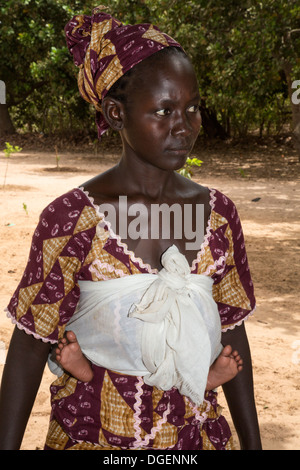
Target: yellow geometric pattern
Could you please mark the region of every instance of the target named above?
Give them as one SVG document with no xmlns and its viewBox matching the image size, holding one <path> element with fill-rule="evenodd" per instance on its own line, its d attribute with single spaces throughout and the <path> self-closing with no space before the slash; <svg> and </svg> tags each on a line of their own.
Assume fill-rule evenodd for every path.
<svg viewBox="0 0 300 470">
<path fill-rule="evenodd" d="M 177 442 L 178 438 L 178 428 L 170 423 L 168 422 L 164 422 L 159 432 L 155 436 L 154 442 L 152 447 L 156 449 L 161 449 L 170 447 L 174 446 Z M 153 427 L 157 426 L 159 420 L 161 420 L 161 416 L 154 412 L 153 413 Z"/>
<path fill-rule="evenodd" d="M 68 236 L 64 237 L 51 238 L 43 241 L 43 275 L 44 279 L 46 279 L 58 257 L 61 252 L 68 242 L 72 236 Z"/>
<path fill-rule="evenodd" d="M 49 427 L 48 432 L 46 443 L 48 447 L 54 450 L 63 450 L 66 445 L 69 439 L 68 435 L 67 435 L 58 423 L 54 420 L 53 419 L 50 423 Z"/>
<path fill-rule="evenodd" d="M 98 23 L 94 21 L 91 32 L 91 39 L 85 55 L 84 63 L 79 70 L 78 79 L 78 86 L 81 93 L 84 98 L 85 99 L 93 104 L 97 109 L 101 110 L 101 107 L 98 102 L 102 92 L 105 87 L 104 78 L 101 77 L 101 83 L 97 84 L 100 94 L 97 95 L 91 86 L 93 82 L 92 64 L 90 58 L 90 51 L 95 49 L 97 56 L 98 56 L 102 47 L 103 37 L 112 27 L 112 19 Z M 74 34 L 78 28 L 82 26 L 84 22 L 84 15 L 80 15 L 75 18 L 80 23 L 73 29 L 72 34 Z M 108 50 L 106 54 L 110 54 Z M 100 90 L 101 86 L 102 90 Z"/>
<path fill-rule="evenodd" d="M 72 33 L 73 34 L 75 34 L 77 29 L 81 28 L 83 25 L 85 20 L 83 15 L 78 15 L 74 18 L 78 23 L 78 25 L 73 28 Z M 90 32 L 82 31 L 82 35 L 85 36 L 89 36 L 90 34 Z"/>
<path fill-rule="evenodd" d="M 101 49 L 101 51 L 106 48 L 103 47 L 103 43 L 107 41 L 104 40 L 104 35 L 112 29 L 112 19 L 107 19 L 109 20 L 99 22 L 99 23 L 95 22 L 93 23 L 91 32 L 90 49 L 94 50 L 97 54 L 97 57 L 99 54 Z M 111 41 L 112 49 L 113 53 L 116 53 L 115 48 L 112 44 Z M 105 52 L 105 56 L 110 54 L 110 52 Z"/>
<path fill-rule="evenodd" d="M 213 210 L 210 225 L 212 230 L 215 231 L 220 227 L 223 225 L 228 224 L 228 220 L 226 219 L 222 216 L 214 211 Z"/>
<path fill-rule="evenodd" d="M 25 288 L 21 288 L 19 292 L 18 302 L 18 306 L 16 310 L 16 320 L 19 321 L 22 316 L 26 313 L 31 303 L 32 303 L 43 284 L 44 283 L 38 283 Z"/>
<path fill-rule="evenodd" d="M 227 253 L 228 253 L 227 261 L 227 265 L 233 265 L 235 264 L 234 255 L 234 250 L 232 233 L 229 223 L 226 228 L 225 235 L 226 236 L 228 241 L 229 241 L 229 245 Z"/>
<path fill-rule="evenodd" d="M 214 264 L 214 260 L 210 249 L 207 245 L 201 255 L 197 268 L 197 274 L 201 274 L 205 273 L 208 268 Z M 210 274 L 214 272 L 217 269 L 210 271 Z"/>
<path fill-rule="evenodd" d="M 241 283 L 236 267 L 231 269 L 221 281 L 220 283 L 213 285 L 213 296 L 216 302 L 221 302 L 229 306 L 240 308 L 247 309 L 251 308 L 249 304 L 249 300 Z"/>
<path fill-rule="evenodd" d="M 101 395 L 101 402 L 102 404 L 100 413 L 100 417 L 103 429 L 113 433 L 114 434 L 126 437 L 134 436 L 134 412 L 126 403 L 114 386 L 106 370 Z"/>
<path fill-rule="evenodd" d="M 55 396 L 52 396 L 52 400 L 60 400 L 73 394 L 75 391 L 77 384 L 77 380 L 74 378 L 66 374 L 63 374 L 63 375 L 59 377 L 53 382 L 52 386 L 62 387 Z"/>
<path fill-rule="evenodd" d="M 100 216 L 98 216 L 94 208 L 90 206 L 85 206 L 82 211 L 79 219 L 77 223 L 73 232 L 74 235 L 82 231 L 88 230 L 89 229 L 95 227 L 100 220 L 101 220 Z"/>
<path fill-rule="evenodd" d="M 158 42 L 167 47 L 168 47 L 169 43 L 168 42 L 162 33 L 161 33 L 154 28 L 153 25 L 150 25 L 149 29 L 144 33 L 142 37 L 146 39 L 152 40 Z"/>
<path fill-rule="evenodd" d="M 63 299 L 60 299 L 57 303 L 36 305 L 31 305 L 31 311 L 34 319 L 35 329 L 36 333 L 40 336 L 44 338 L 50 336 L 56 328 L 60 320 L 59 309 Z"/>
<path fill-rule="evenodd" d="M 105 240 L 104 242 L 98 238 L 94 236 L 91 246 L 91 248 L 84 262 L 84 266 L 88 266 L 95 260 L 102 258 L 103 254 L 103 247 L 105 243 Z M 106 232 L 108 238 L 108 232 Z"/>
<path fill-rule="evenodd" d="M 59 256 L 58 259 L 60 265 L 64 280 L 64 295 L 66 296 L 72 289 L 74 287 L 75 281 L 74 277 L 76 273 L 80 270 L 81 266 L 80 262 L 77 258 L 73 257 Z"/>
<path fill-rule="evenodd" d="M 109 89 L 114 82 L 123 75 L 122 66 L 116 54 L 115 46 L 110 41 L 105 39 L 104 36 L 112 27 L 112 19 L 111 19 L 98 23 L 94 22 L 91 31 L 91 40 L 87 49 L 83 66 L 80 68 L 78 76 L 78 84 L 79 90 L 86 101 L 91 102 L 97 110 L 101 111 L 101 106 L 100 102 L 103 90 Z M 95 51 L 98 57 L 104 58 L 111 55 L 114 56 L 110 63 L 108 65 L 103 71 L 95 86 L 95 90 L 91 87 L 94 82 L 91 59 L 91 50 Z"/>
<path fill-rule="evenodd" d="M 123 68 L 117 55 L 115 55 L 103 72 L 100 79 L 97 81 L 96 88 L 98 96 L 102 96 L 102 92 L 106 89 L 108 90 L 123 74 Z"/>
</svg>

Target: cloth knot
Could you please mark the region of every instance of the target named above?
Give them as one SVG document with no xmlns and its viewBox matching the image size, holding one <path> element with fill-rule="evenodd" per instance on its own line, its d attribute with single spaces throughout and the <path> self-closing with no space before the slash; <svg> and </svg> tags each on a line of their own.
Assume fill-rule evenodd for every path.
<svg viewBox="0 0 300 470">
<path fill-rule="evenodd" d="M 176 291 L 181 294 L 185 292 L 185 290 L 188 286 L 191 277 L 189 265 L 185 256 L 181 254 L 175 245 L 172 245 L 162 256 L 162 262 L 163 268 L 158 274 L 158 279 L 165 283 L 167 287 Z"/>
<path fill-rule="evenodd" d="M 162 262 L 163 268 L 158 274 L 156 278 L 146 291 L 138 304 L 134 304 L 129 312 L 129 316 L 141 318 L 145 321 L 156 323 L 163 321 L 166 316 L 171 314 L 173 304 L 179 301 L 185 303 L 188 301 L 189 287 L 191 277 L 189 265 L 185 256 L 181 254 L 176 246 L 172 245 L 162 256 Z"/>
</svg>

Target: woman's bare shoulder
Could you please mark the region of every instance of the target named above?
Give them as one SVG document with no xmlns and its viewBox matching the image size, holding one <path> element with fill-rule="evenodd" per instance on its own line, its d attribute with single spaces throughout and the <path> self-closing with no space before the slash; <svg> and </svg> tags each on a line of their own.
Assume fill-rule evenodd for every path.
<svg viewBox="0 0 300 470">
<path fill-rule="evenodd" d="M 178 174 L 177 180 L 178 190 L 184 197 L 184 199 L 191 199 L 196 200 L 200 202 L 201 201 L 204 203 L 209 201 L 210 195 L 210 189 L 207 187 L 191 179 Z"/>
<path fill-rule="evenodd" d="M 104 172 L 99 174 L 82 184 L 81 187 L 87 192 L 89 196 L 93 197 L 96 203 L 101 203 L 107 200 L 118 196 L 118 179 L 116 175 L 115 167 L 113 167 L 108 170 Z"/>
</svg>

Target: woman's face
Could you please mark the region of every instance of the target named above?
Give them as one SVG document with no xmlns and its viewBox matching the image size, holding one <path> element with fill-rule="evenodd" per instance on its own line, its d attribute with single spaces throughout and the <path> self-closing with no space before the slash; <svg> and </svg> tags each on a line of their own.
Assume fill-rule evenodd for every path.
<svg viewBox="0 0 300 470">
<path fill-rule="evenodd" d="M 121 133 L 124 147 L 125 155 L 135 156 L 146 164 L 165 170 L 176 170 L 182 167 L 191 151 L 200 130 L 201 122 L 199 107 L 200 96 L 196 76 L 193 68 L 188 59 L 183 56 L 173 56 L 165 56 L 153 69 L 149 63 L 145 69 L 141 80 L 136 81 L 134 91 L 130 95 L 129 103 L 126 107 L 123 123 L 124 127 Z"/>
</svg>

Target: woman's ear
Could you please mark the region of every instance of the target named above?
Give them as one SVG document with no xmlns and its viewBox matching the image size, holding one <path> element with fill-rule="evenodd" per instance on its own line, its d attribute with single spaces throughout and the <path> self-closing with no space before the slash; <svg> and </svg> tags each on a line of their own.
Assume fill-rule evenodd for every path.
<svg viewBox="0 0 300 470">
<path fill-rule="evenodd" d="M 102 111 L 105 119 L 112 129 L 120 132 L 123 128 L 124 106 L 121 102 L 113 98 L 108 97 L 103 99 L 102 104 Z"/>
</svg>

